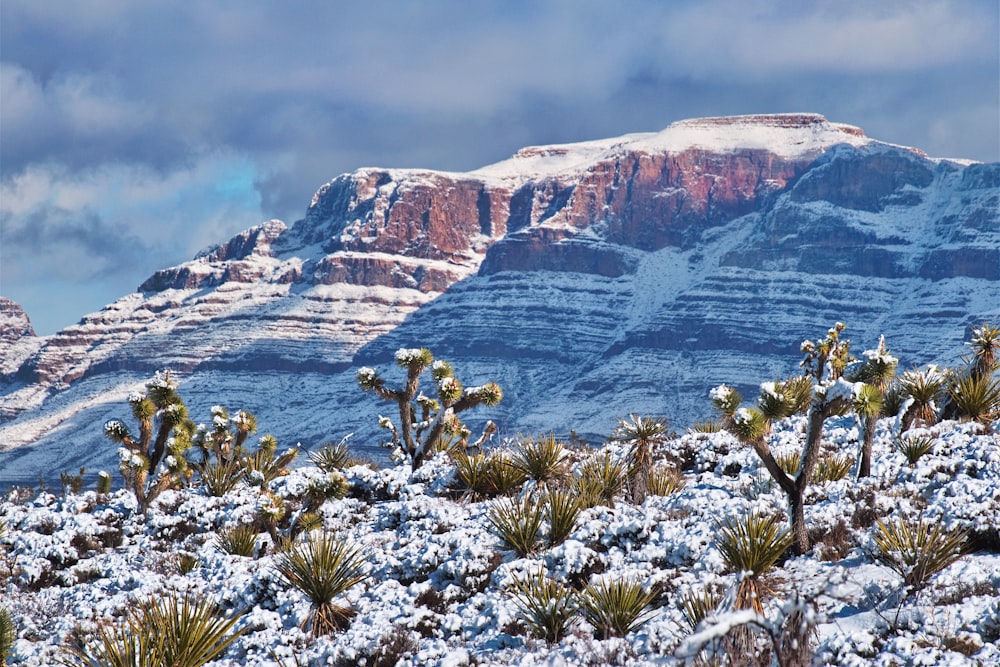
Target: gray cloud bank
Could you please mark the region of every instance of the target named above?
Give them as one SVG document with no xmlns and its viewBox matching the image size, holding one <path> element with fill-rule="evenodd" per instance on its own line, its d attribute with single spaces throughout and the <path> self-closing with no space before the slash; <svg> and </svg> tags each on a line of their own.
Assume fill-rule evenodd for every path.
<svg viewBox="0 0 1000 667">
<path fill-rule="evenodd" d="M 156 269 L 188 259 L 201 248 L 270 217 L 296 220 L 320 183 L 365 165 L 467 170 L 505 158 L 524 145 L 574 141 L 663 128 L 675 120 L 697 116 L 792 111 L 817 111 L 836 121 L 859 125 L 875 138 L 920 148 L 935 156 L 1000 161 L 1000 77 L 997 47 L 1000 11 L 995 1 L 887 2 L 597 1 L 180 3 L 171 0 L 62 2 L 5 0 L 0 9 L 0 293 L 22 302 L 40 333 L 50 333 L 129 291 Z"/>
</svg>

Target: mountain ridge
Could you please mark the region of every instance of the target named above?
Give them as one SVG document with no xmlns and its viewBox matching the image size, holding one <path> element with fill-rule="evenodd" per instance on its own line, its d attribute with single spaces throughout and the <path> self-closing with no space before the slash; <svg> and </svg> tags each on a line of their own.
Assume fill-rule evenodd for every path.
<svg viewBox="0 0 1000 667">
<path fill-rule="evenodd" d="M 390 365 L 396 347 L 426 346 L 454 363 L 462 380 L 500 380 L 507 398 L 489 414 L 510 430 L 575 431 L 597 439 L 628 411 L 663 414 L 678 424 L 709 415 L 706 387 L 723 382 L 744 386 L 794 372 L 798 342 L 843 319 L 859 350 L 873 346 L 881 332 L 911 365 L 959 355 L 967 330 L 984 319 L 1000 320 L 1000 165 L 932 159 L 917 150 L 878 142 L 852 126 L 832 123 L 814 113 L 680 120 L 664 130 L 588 142 L 522 149 L 509 159 L 466 173 L 367 168 L 339 176 L 319 188 L 303 218 L 289 226 L 279 220 L 263 223 L 175 267 L 158 270 L 133 293 L 34 346 L 7 341 L 4 357 L 25 359 L 0 375 L 0 472 L 55 458 L 68 466 L 110 462 L 113 448 L 101 442 L 100 425 L 107 416 L 123 414 L 125 391 L 164 367 L 176 370 L 196 421 L 215 403 L 256 410 L 263 428 L 313 444 L 354 431 L 371 444 L 378 406 L 358 391 L 351 370 L 360 365 Z M 346 403 L 352 414 L 323 411 Z M 60 428 L 74 433 L 75 443 L 65 443 Z"/>
</svg>

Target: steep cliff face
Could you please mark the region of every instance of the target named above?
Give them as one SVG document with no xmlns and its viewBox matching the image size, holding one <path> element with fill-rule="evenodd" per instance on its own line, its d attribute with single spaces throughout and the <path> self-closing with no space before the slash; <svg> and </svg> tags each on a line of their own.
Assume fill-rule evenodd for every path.
<svg viewBox="0 0 1000 667">
<path fill-rule="evenodd" d="M 155 273 L 139 289 L 30 350 L 16 341 L 23 363 L 3 370 L 6 390 L 0 398 L 0 446 L 11 470 L 62 459 L 68 467 L 103 456 L 99 426 L 107 416 L 123 414 L 124 396 L 156 370 L 170 367 L 183 378 L 182 390 L 197 418 L 215 404 L 253 409 L 263 427 L 283 440 L 312 444 L 353 431 L 359 447 L 377 442 L 373 416 L 386 408 L 355 388 L 354 373 L 361 364 L 390 367 L 397 347 L 427 346 L 453 362 L 463 380 L 500 380 L 506 400 L 490 413 L 508 432 L 541 430 L 601 437 L 627 412 L 662 413 L 679 426 L 710 415 L 706 391 L 721 381 L 746 387 L 796 371 L 799 341 L 822 334 L 836 319 L 845 321 L 858 349 L 874 345 L 882 332 L 905 366 L 956 359 L 969 326 L 1000 317 L 1000 166 L 932 160 L 917 151 L 873 141 L 853 127 L 831 123 L 818 115 L 798 114 L 683 121 L 658 132 L 569 145 L 526 148 L 507 160 L 466 174 L 368 169 L 339 177 L 320 188 L 303 218 L 289 227 L 275 220 L 249 230 L 187 263 Z"/>
</svg>

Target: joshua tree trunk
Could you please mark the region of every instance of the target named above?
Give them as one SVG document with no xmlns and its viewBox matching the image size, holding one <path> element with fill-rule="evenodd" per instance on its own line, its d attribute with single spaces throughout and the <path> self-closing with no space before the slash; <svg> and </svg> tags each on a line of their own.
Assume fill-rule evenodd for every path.
<svg viewBox="0 0 1000 667">
<path fill-rule="evenodd" d="M 863 424 L 863 442 L 858 474 L 858 478 L 862 478 L 870 476 L 871 472 L 871 461 L 873 442 L 877 424 L 877 416 L 869 416 L 864 419 Z"/>
</svg>

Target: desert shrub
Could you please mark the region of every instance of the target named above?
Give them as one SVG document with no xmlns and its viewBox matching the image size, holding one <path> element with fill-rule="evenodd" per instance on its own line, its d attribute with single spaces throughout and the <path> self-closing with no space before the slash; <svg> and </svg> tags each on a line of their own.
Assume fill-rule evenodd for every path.
<svg viewBox="0 0 1000 667">
<path fill-rule="evenodd" d="M 602 577 L 598 583 L 587 586 L 579 595 L 579 606 L 582 617 L 595 628 L 600 639 L 608 639 L 612 637 L 621 637 L 639 628 L 650 619 L 652 614 L 651 605 L 656 597 L 656 592 L 647 590 L 637 582 L 619 579 L 611 580 Z"/>
<path fill-rule="evenodd" d="M 738 588 L 735 604 L 737 609 L 750 608 L 763 614 L 761 599 L 772 592 L 760 577 L 772 568 L 793 543 L 793 537 L 790 531 L 781 529 L 777 520 L 770 516 L 755 511 L 741 518 L 729 518 L 718 525 L 714 544 L 721 554 L 724 562 L 729 570 L 743 575 Z"/>
<path fill-rule="evenodd" d="M 515 499 L 504 498 L 493 503 L 488 507 L 486 517 L 494 534 L 500 539 L 503 548 L 512 551 L 519 557 L 524 557 L 535 552 L 540 544 L 540 532 L 546 516 L 546 508 L 533 497 L 528 494 Z"/>
<path fill-rule="evenodd" d="M 716 433 L 722 431 L 722 427 L 717 420 L 705 420 L 707 421 L 695 422 L 691 427 L 690 431 L 697 433 Z"/>
<path fill-rule="evenodd" d="M 957 375 L 948 388 L 949 395 L 956 407 L 960 417 L 973 421 L 988 428 L 992 421 L 1000 417 L 1000 377 L 995 377 L 968 372 Z"/>
<path fill-rule="evenodd" d="M 276 556 L 275 566 L 281 579 L 284 583 L 297 589 L 308 597 L 312 606 L 309 622 L 314 636 L 318 637 L 347 627 L 354 612 L 349 606 L 339 605 L 334 602 L 340 595 L 367 577 L 365 573 L 366 561 L 363 551 L 359 548 L 353 548 L 326 531 L 317 534 L 313 533 L 306 540 L 291 545 Z"/>
<path fill-rule="evenodd" d="M 651 469 L 647 483 L 649 495 L 660 496 L 666 496 L 679 491 L 685 488 L 686 482 L 680 472 L 672 467 L 661 465 L 657 465 Z"/>
<path fill-rule="evenodd" d="M 452 456 L 456 467 L 456 476 L 463 489 L 472 497 L 483 498 L 498 495 L 508 495 L 519 489 L 528 477 L 520 468 L 513 466 L 509 452 L 505 449 L 497 449 L 484 452 L 469 453 L 462 451 L 457 452 Z"/>
<path fill-rule="evenodd" d="M 570 487 L 581 499 L 584 505 L 588 507 L 600 504 L 613 506 L 615 497 L 621 494 L 627 482 L 627 468 L 626 464 L 614 458 L 609 451 L 605 450 L 585 460 L 581 465 L 578 474 L 571 480 Z"/>
<path fill-rule="evenodd" d="M 169 596 L 163 599 L 144 602 L 126 612 L 124 625 L 110 630 L 103 627 L 99 629 L 96 643 L 70 647 L 64 664 L 88 667 L 161 667 L 166 664 L 175 667 L 200 667 L 221 655 L 245 630 L 234 630 L 242 615 L 225 616 L 216 603 L 205 599 L 193 600 L 186 596 L 180 599 L 175 596 Z"/>
<path fill-rule="evenodd" d="M 546 514 L 549 524 L 549 532 L 548 545 L 552 546 L 563 542 L 572 532 L 583 507 L 579 497 L 569 489 L 553 489 L 546 494 L 545 501 Z"/>
<path fill-rule="evenodd" d="M 831 454 L 827 454 L 820 457 L 817 462 L 814 474 L 814 480 L 818 483 L 840 480 L 847 476 L 854 464 L 854 460 L 847 455 Z"/>
<path fill-rule="evenodd" d="M 197 467 L 205 492 L 209 495 L 215 497 L 221 497 L 235 488 L 244 478 L 244 469 L 240 461 L 234 459 L 203 463 Z"/>
<path fill-rule="evenodd" d="M 464 441 L 471 433 L 459 418 L 457 414 L 480 405 L 494 406 L 502 400 L 503 393 L 498 384 L 492 382 L 476 387 L 464 387 L 456 377 L 450 363 L 435 359 L 427 348 L 412 349 L 402 348 L 395 352 L 396 364 L 407 371 L 406 381 L 403 387 L 391 389 L 386 386 L 385 381 L 373 367 L 359 368 L 356 378 L 362 390 L 397 404 L 399 411 L 399 430 L 389 418 L 380 417 L 378 424 L 392 433 L 393 444 L 409 457 L 413 471 L 421 466 L 425 459 L 435 452 L 443 435 L 457 435 Z M 429 367 L 434 381 L 436 400 L 420 392 L 420 377 Z M 480 440 L 480 444 L 496 429 L 489 421 Z"/>
<path fill-rule="evenodd" d="M 910 406 L 903 415 L 901 422 L 901 431 L 907 431 L 914 423 L 921 423 L 925 425 L 933 425 L 937 420 L 938 403 L 944 394 L 945 384 L 945 376 L 934 366 L 929 366 L 924 371 L 914 370 L 905 372 L 899 382 L 899 387 L 902 394 L 912 399 Z"/>
<path fill-rule="evenodd" d="M 924 455 L 932 452 L 936 443 L 936 439 L 932 436 L 928 435 L 918 436 L 910 435 L 908 436 L 900 435 L 893 438 L 893 447 L 903 455 L 911 467 L 915 465 Z"/>
<path fill-rule="evenodd" d="M 873 537 L 876 548 L 875 558 L 901 576 L 905 584 L 914 593 L 924 588 L 932 577 L 959 559 L 966 551 L 967 530 L 944 530 L 941 518 L 932 524 L 921 516 L 915 521 L 901 517 L 877 521 Z"/>
<path fill-rule="evenodd" d="M 272 435 L 265 435 L 260 440 L 257 450 L 252 453 L 243 454 L 240 460 L 244 471 L 244 478 L 248 484 L 266 489 L 277 478 L 288 474 L 290 465 L 297 457 L 300 451 L 296 448 L 290 448 L 278 455 L 277 450 L 277 441 Z"/>
<path fill-rule="evenodd" d="M 801 451 L 785 451 L 774 454 L 775 460 L 780 468 L 789 476 L 793 476 L 798 472 L 801 460 Z"/>
<path fill-rule="evenodd" d="M 549 484 L 559 481 L 566 473 L 569 454 L 563 444 L 551 435 L 536 437 L 526 436 L 519 436 L 511 455 L 510 465 L 523 472 L 530 479 L 540 484 Z"/>
<path fill-rule="evenodd" d="M 82 490 L 85 472 L 85 468 L 81 467 L 78 474 L 74 475 L 66 471 L 60 473 L 60 481 L 62 488 L 63 495 L 71 494 L 78 494 Z"/>
<path fill-rule="evenodd" d="M 684 628 L 689 634 L 695 632 L 700 624 L 707 618 L 716 613 L 723 600 L 722 594 L 710 589 L 704 589 L 698 593 L 689 593 L 680 597 L 678 601 Z"/>
<path fill-rule="evenodd" d="M 315 452 L 311 452 L 308 456 L 309 461 L 325 472 L 330 472 L 342 470 L 352 462 L 352 456 L 348 445 L 345 438 L 338 443 L 326 442 Z"/>
<path fill-rule="evenodd" d="M 16 639 L 16 629 L 12 618 L 6 607 L 0 606 L 0 663 L 5 665 Z"/>
<path fill-rule="evenodd" d="M 254 555 L 256 544 L 257 532 L 254 526 L 248 523 L 241 523 L 221 529 L 216 536 L 213 545 L 219 551 L 226 554 L 246 557 L 250 557 Z"/>
<path fill-rule="evenodd" d="M 106 471 L 102 470 L 98 472 L 96 487 L 96 492 L 100 495 L 105 495 L 111 492 L 112 486 L 112 476 Z"/>
<path fill-rule="evenodd" d="M 628 419 L 620 419 L 618 424 L 611 438 L 612 442 L 620 443 L 628 447 L 628 485 L 630 500 L 636 504 L 642 504 L 648 493 L 650 471 L 652 467 L 652 449 L 667 440 L 667 424 L 665 419 L 646 416 L 629 415 Z"/>
<path fill-rule="evenodd" d="M 572 590 L 545 576 L 542 571 L 523 580 L 516 579 L 506 593 L 516 605 L 519 618 L 525 623 L 532 635 L 551 643 L 556 643 L 566 636 L 574 624 L 578 605 L 576 598 Z"/>
</svg>

